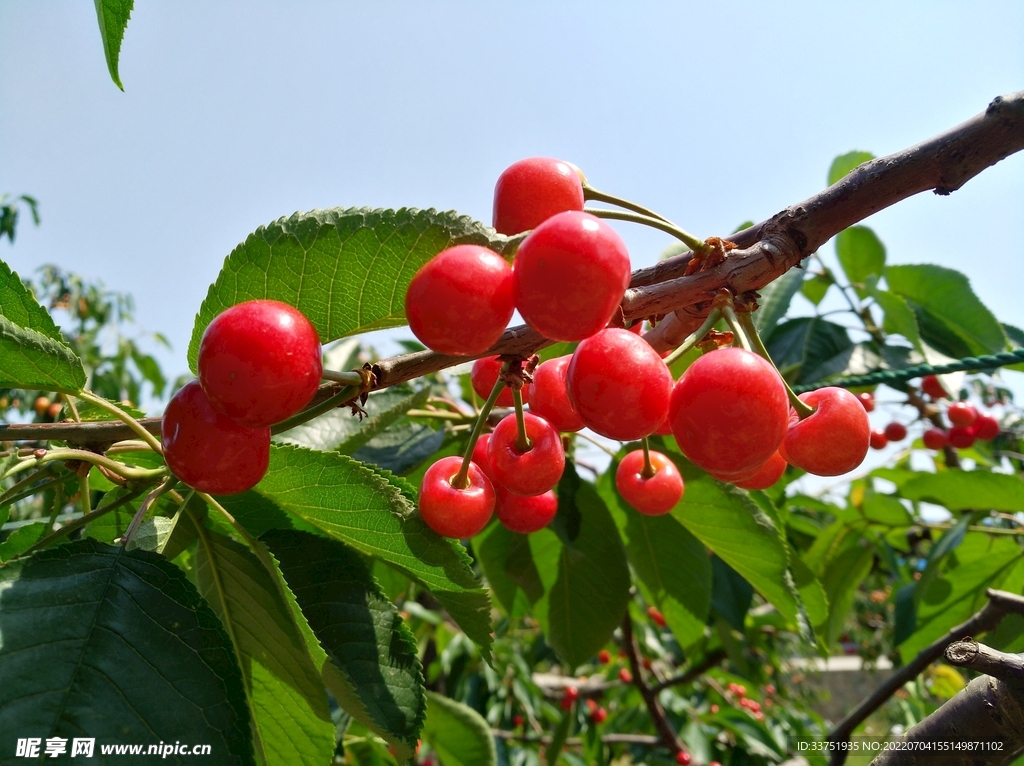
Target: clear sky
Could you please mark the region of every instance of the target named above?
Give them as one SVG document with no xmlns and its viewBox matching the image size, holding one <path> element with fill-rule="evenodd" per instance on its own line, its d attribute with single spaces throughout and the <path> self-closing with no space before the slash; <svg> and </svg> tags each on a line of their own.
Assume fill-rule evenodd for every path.
<svg viewBox="0 0 1024 766">
<path fill-rule="evenodd" d="M 40 3 L 0 1 L 0 192 L 33 194 L 41 201 L 42 226 L 23 220 L 15 244 L 0 243 L 0 257 L 23 275 L 50 261 L 134 295 L 141 326 L 167 335 L 175 348 L 159 356 L 170 375 L 186 372 L 185 353 L 193 319 L 226 254 L 254 228 L 295 211 L 334 206 L 454 208 L 489 223 L 492 184 L 505 166 L 527 155 L 553 155 L 581 165 L 595 186 L 655 208 L 699 236 L 728 233 L 746 219 L 759 220 L 820 190 L 833 156 L 856 148 L 882 155 L 914 144 L 979 113 L 994 96 L 1024 88 L 1024 2 L 628 2 L 166 2 L 139 2 L 125 36 L 120 69 L 126 92 L 117 91 L 107 73 L 92 3 L 62 0 Z M 1017 155 L 989 170 L 950 197 L 922 195 L 868 220 L 888 247 L 890 262 L 935 262 L 962 269 L 1000 320 L 1023 326 L 1024 156 Z M 622 225 L 636 267 L 651 264 L 668 241 L 664 235 Z"/>
</svg>

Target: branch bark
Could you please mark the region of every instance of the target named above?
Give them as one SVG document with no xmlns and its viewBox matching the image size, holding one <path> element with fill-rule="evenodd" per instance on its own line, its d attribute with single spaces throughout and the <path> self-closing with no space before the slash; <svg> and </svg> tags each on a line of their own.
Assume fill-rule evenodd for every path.
<svg viewBox="0 0 1024 766">
<path fill-rule="evenodd" d="M 668 748 L 673 755 L 685 752 L 685 747 L 668 720 L 664 710 L 658 699 L 658 694 L 645 681 L 643 675 L 643 669 L 635 636 L 633 632 L 631 618 L 627 610 L 622 626 L 623 638 L 623 643 L 630 665 L 634 683 L 643 698 L 662 745 Z"/>
<path fill-rule="evenodd" d="M 989 600 L 982 609 L 965 622 L 952 628 L 942 637 L 924 649 L 909 663 L 894 673 L 835 727 L 828 737 L 828 741 L 835 744 L 847 742 L 856 727 L 904 685 L 913 679 L 943 654 L 950 645 L 962 638 L 993 630 L 1006 614 L 1015 613 L 1024 615 L 1024 597 L 1003 591 L 989 589 L 985 592 Z M 845 762 L 846 752 L 836 749 L 832 755 L 829 766 L 840 766 Z"/>
</svg>

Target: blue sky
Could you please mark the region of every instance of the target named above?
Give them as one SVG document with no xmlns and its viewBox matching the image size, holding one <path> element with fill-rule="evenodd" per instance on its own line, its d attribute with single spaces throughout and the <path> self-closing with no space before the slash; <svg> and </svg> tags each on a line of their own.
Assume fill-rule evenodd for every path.
<svg viewBox="0 0 1024 766">
<path fill-rule="evenodd" d="M 928 3 L 448 2 L 140 2 L 126 33 L 121 59 L 122 94 L 109 80 L 91 2 L 0 3 L 0 191 L 39 197 L 43 222 L 39 229 L 22 222 L 15 245 L 0 242 L 0 257 L 23 275 L 50 261 L 135 295 L 140 325 L 169 336 L 174 350 L 159 357 L 172 376 L 186 371 L 185 353 L 194 315 L 228 252 L 257 226 L 298 210 L 335 206 L 432 207 L 457 210 L 489 222 L 492 185 L 503 168 L 523 156 L 550 155 L 576 162 L 596 186 L 659 210 L 699 236 L 729 233 L 744 219 L 759 220 L 822 189 L 831 158 L 854 148 L 886 155 L 922 140 L 982 111 L 992 96 L 1024 88 L 1024 5 L 1018 2 Z M 968 272 L 978 293 L 1003 321 L 1024 326 L 1024 305 L 1019 297 L 1024 265 L 1016 232 L 1024 230 L 1024 155 L 994 167 L 948 198 L 924 194 L 867 220 L 887 245 L 890 262 L 938 262 Z M 668 240 L 663 234 L 622 225 L 635 267 L 652 263 Z"/>
</svg>

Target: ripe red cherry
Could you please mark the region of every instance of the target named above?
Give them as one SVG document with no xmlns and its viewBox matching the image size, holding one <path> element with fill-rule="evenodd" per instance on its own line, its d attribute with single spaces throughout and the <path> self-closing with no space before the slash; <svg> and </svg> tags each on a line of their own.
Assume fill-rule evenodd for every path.
<svg viewBox="0 0 1024 766">
<path fill-rule="evenodd" d="M 553 215 L 565 211 L 583 211 L 584 197 L 581 180 L 576 168 L 568 163 L 548 157 L 532 157 L 517 162 L 508 167 L 499 177 L 494 190 L 493 215 L 493 226 L 500 234 L 513 235 L 535 228 Z"/>
<path fill-rule="evenodd" d="M 847 390 L 835 387 L 826 387 L 800 395 L 800 400 L 816 408 L 814 413 L 791 426 L 780 449 L 780 454 L 791 464 L 818 476 L 834 476 L 846 473 L 860 465 L 867 453 L 871 430 L 867 415 L 857 398 Z"/>
<path fill-rule="evenodd" d="M 527 433 L 533 447 L 523 453 L 516 448 L 517 428 L 515 415 L 511 414 L 500 421 L 492 433 L 488 446 L 488 455 L 491 472 L 498 484 L 515 494 L 531 496 L 543 494 L 554 487 L 562 475 L 565 459 L 559 434 L 543 419 L 527 412 L 523 414 Z"/>
<path fill-rule="evenodd" d="M 971 429 L 977 439 L 988 441 L 993 439 L 1000 434 L 1001 427 L 997 419 L 988 414 L 979 414 Z"/>
<path fill-rule="evenodd" d="M 483 353 L 497 342 L 512 316 L 515 307 L 512 268 L 502 257 L 486 248 L 475 245 L 459 245 L 443 251 L 426 263 L 414 276 L 406 293 L 405 312 L 411 329 L 417 338 L 433 351 L 454 355 L 471 355 Z"/>
<path fill-rule="evenodd" d="M 782 477 L 788 464 L 778 451 L 762 465 L 754 475 L 747 479 L 736 480 L 732 483 L 739 488 L 749 490 L 762 490 L 772 486 Z"/>
<path fill-rule="evenodd" d="M 545 361 L 538 366 L 533 374 L 533 381 L 529 386 L 530 411 L 547 420 L 558 432 L 574 432 L 582 429 L 586 425 L 573 408 L 568 396 L 566 376 L 571 357 L 567 355 Z"/>
<path fill-rule="evenodd" d="M 514 262 L 515 304 L 526 322 L 545 337 L 561 341 L 580 341 L 605 327 L 619 305 L 630 280 L 630 267 L 628 251 L 620 236 L 608 224 L 588 213 L 570 211 L 557 214 L 538 226 L 519 246 Z"/>
<path fill-rule="evenodd" d="M 870 392 L 862 392 L 856 396 L 863 406 L 866 412 L 872 412 L 875 408 L 875 402 L 873 394 Z"/>
<path fill-rule="evenodd" d="M 939 399 L 947 397 L 947 394 L 936 375 L 929 375 L 922 378 L 921 385 L 921 391 L 933 399 Z"/>
<path fill-rule="evenodd" d="M 678 765 L 683 766 L 688 766 L 691 762 L 692 758 L 689 752 L 685 751 L 678 751 L 675 758 Z"/>
<path fill-rule="evenodd" d="M 571 701 L 576 701 L 579 697 L 579 689 L 575 686 L 569 686 L 565 688 L 564 696 Z"/>
<path fill-rule="evenodd" d="M 884 433 L 887 439 L 891 442 L 896 442 L 901 441 L 906 438 L 907 434 L 906 426 L 898 422 L 891 422 L 884 428 Z"/>
<path fill-rule="evenodd" d="M 789 405 L 787 393 L 777 372 L 766 360 L 742 349 L 730 347 L 710 352 L 697 359 L 676 383 L 671 395 L 669 410 L 673 433 L 681 449 L 690 460 L 710 473 L 725 477 L 737 477 L 754 472 L 773 455 L 786 435 L 789 424 Z"/>
<path fill-rule="evenodd" d="M 463 458 L 459 456 L 448 456 L 440 459 L 428 468 L 421 482 L 419 498 L 420 514 L 427 526 L 442 536 L 458 539 L 472 537 L 484 528 L 492 516 L 495 505 L 495 493 L 490 481 L 477 465 L 471 462 L 468 474 L 469 485 L 465 488 L 457 488 L 451 484 L 460 471 Z"/>
<path fill-rule="evenodd" d="M 655 451 L 649 451 L 652 466 L 656 472 L 650 477 L 643 476 L 644 464 L 643 449 L 629 452 L 618 465 L 615 478 L 616 486 L 623 499 L 633 508 L 646 515 L 654 516 L 666 514 L 679 502 L 684 492 L 684 482 L 675 464 L 663 454 Z"/>
<path fill-rule="evenodd" d="M 950 428 L 947 434 L 948 443 L 952 446 L 959 449 L 966 449 L 972 447 L 976 439 L 971 427 L 954 426 Z"/>
<path fill-rule="evenodd" d="M 473 362 L 470 376 L 471 384 L 476 394 L 484 400 L 488 398 L 500 374 L 503 364 L 497 356 L 479 358 Z M 512 391 L 507 385 L 499 394 L 495 404 L 500 407 L 511 407 L 514 403 Z M 522 400 L 525 404 L 529 398 L 528 386 L 521 389 Z"/>
<path fill-rule="evenodd" d="M 668 411 L 669 395 L 672 384 L 671 374 L 658 353 L 643 339 L 626 330 L 608 328 L 581 342 L 572 356 L 566 375 L 568 393 L 574 409 L 586 425 L 600 435 L 623 441 L 634 440 L 650 435 L 663 423 Z"/>
<path fill-rule="evenodd" d="M 292 306 L 274 300 L 254 300 L 232 306 L 214 318 L 203 334 L 198 353 L 198 377 L 211 405 L 218 411 L 242 425 L 252 428 L 261 428 L 281 421 L 300 411 L 314 395 L 320 382 L 322 370 L 320 341 L 316 330 L 305 316 Z"/>
<path fill-rule="evenodd" d="M 952 424 L 956 426 L 965 428 L 970 426 L 974 423 L 978 416 L 977 410 L 972 406 L 964 402 L 957 402 L 950 405 L 947 409 L 947 416 Z"/>
<path fill-rule="evenodd" d="M 517 714 L 514 715 L 512 720 L 515 727 L 518 727 L 523 725 L 525 721 L 524 716 Z"/>
<path fill-rule="evenodd" d="M 604 722 L 607 718 L 608 713 L 606 709 L 602 707 L 598 707 L 591 715 L 592 721 L 596 724 L 600 724 Z"/>
<path fill-rule="evenodd" d="M 888 446 L 888 439 L 883 431 L 877 430 L 871 430 L 869 437 L 869 445 L 871 449 L 881 450 Z"/>
<path fill-rule="evenodd" d="M 611 655 L 609 651 L 605 649 L 601 649 L 598 655 L 599 662 L 602 664 L 606 664 L 610 663 L 611 659 Z"/>
<path fill-rule="evenodd" d="M 167 466 L 178 479 L 198 491 L 219 495 L 236 494 L 252 488 L 262 479 L 269 467 L 270 427 L 253 429 L 242 426 L 218 412 L 212 407 L 198 380 L 193 380 L 180 389 L 169 402 L 162 419 L 162 446 Z"/>
<path fill-rule="evenodd" d="M 476 465 L 493 484 L 495 484 L 493 476 L 491 474 L 489 460 L 487 454 L 488 445 L 490 438 L 490 433 L 486 433 L 480 435 L 476 443 L 470 460 Z"/>
<path fill-rule="evenodd" d="M 654 606 L 650 606 L 647 611 L 648 615 L 655 624 L 663 628 L 666 626 L 666 622 L 662 613 Z"/>
<path fill-rule="evenodd" d="M 633 678 L 631 671 L 625 668 L 620 669 L 618 674 L 621 681 L 627 684 L 632 683 Z"/>
<path fill-rule="evenodd" d="M 523 496 L 514 494 L 505 489 L 500 484 L 495 487 L 497 498 L 496 512 L 500 521 L 511 531 L 523 534 L 530 534 L 546 527 L 556 515 L 558 507 L 557 496 L 553 490 L 534 496 Z"/>
</svg>

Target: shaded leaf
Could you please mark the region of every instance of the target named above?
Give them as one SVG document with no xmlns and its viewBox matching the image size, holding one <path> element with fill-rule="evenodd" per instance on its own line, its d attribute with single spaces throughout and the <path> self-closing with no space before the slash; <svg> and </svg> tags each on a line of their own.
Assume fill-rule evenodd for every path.
<svg viewBox="0 0 1024 766">
<path fill-rule="evenodd" d="M 487 721 L 473 709 L 459 702 L 432 692 L 427 692 L 427 716 L 423 731 L 423 737 L 437 753 L 445 766 L 495 766 L 497 762 L 496 748 Z"/>
<path fill-rule="evenodd" d="M 793 297 L 799 292 L 804 281 L 804 271 L 795 268 L 788 271 L 759 291 L 760 297 L 758 301 L 759 307 L 753 314 L 753 321 L 763 341 L 770 337 L 779 321 L 783 318 L 788 310 Z"/>
<path fill-rule="evenodd" d="M 524 536 L 518 535 L 500 523 L 491 523 L 472 540 L 473 551 L 484 573 L 486 579 L 504 612 L 511 617 L 520 617 L 529 610 L 530 602 L 525 593 L 506 570 L 513 550 Z"/>
<path fill-rule="evenodd" d="M 718 556 L 714 555 L 710 558 L 713 574 L 713 592 L 712 605 L 715 612 L 723 618 L 735 629 L 742 632 L 744 628 L 745 616 L 752 600 L 754 589 L 749 583 Z"/>
<path fill-rule="evenodd" d="M 366 444 L 351 454 L 361 462 L 373 464 L 380 468 L 398 475 L 407 474 L 440 450 L 446 439 L 446 431 L 442 428 L 434 429 L 426 425 L 404 420 L 377 435 Z"/>
</svg>

